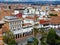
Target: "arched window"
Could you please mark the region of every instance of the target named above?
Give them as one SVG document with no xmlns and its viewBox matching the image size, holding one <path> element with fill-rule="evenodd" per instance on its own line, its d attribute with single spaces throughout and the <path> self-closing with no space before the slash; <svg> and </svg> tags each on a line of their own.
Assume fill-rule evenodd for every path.
<svg viewBox="0 0 60 45">
<path fill-rule="evenodd" d="M 18 37 L 19 39 L 19 35 L 18 33 Z"/>
</svg>

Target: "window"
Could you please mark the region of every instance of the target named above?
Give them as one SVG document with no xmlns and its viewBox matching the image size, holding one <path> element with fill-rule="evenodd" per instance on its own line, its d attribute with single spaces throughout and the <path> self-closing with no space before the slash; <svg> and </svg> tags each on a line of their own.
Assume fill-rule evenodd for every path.
<svg viewBox="0 0 60 45">
<path fill-rule="evenodd" d="M 19 35 L 20 37 L 21 39 L 21 35 Z"/>
<path fill-rule="evenodd" d="M 19 23 L 21 22 L 17 21 L 17 25 L 19 25 Z"/>
<path fill-rule="evenodd" d="M 20 21 L 23 23 L 24 23 L 24 21 Z"/>
<path fill-rule="evenodd" d="M 19 39 L 19 35 L 18 33 L 18 37 Z"/>
<path fill-rule="evenodd" d="M 14 27 L 11 28 L 14 29 Z"/>
<path fill-rule="evenodd" d="M 14 25 L 14 21 L 13 20 L 12 25 Z"/>
<path fill-rule="evenodd" d="M 27 9 L 27 13 L 29 13 L 29 9 Z"/>
<path fill-rule="evenodd" d="M 21 28 L 21 25 L 19 25 L 19 28 Z"/>
<path fill-rule="evenodd" d="M 16 40 L 17 38 L 17 33 L 16 35 Z"/>
<path fill-rule="evenodd" d="M 13 22 L 10 22 L 11 27 L 13 24 Z"/>
<path fill-rule="evenodd" d="M 15 29 L 12 30 L 15 31 Z"/>
<path fill-rule="evenodd" d="M 20 28 L 17 29 L 20 30 Z"/>
<path fill-rule="evenodd" d="M 16 22 L 15 23 L 16 25 Z"/>
<path fill-rule="evenodd" d="M 24 38 L 24 34 L 23 32 L 23 36 Z"/>
<path fill-rule="evenodd" d="M 9 28 L 12 30 L 12 27 Z"/>
</svg>

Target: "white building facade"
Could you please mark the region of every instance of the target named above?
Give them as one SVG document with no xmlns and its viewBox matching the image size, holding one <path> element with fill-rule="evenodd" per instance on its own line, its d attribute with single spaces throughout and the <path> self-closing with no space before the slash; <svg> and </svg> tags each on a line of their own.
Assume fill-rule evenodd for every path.
<svg viewBox="0 0 60 45">
<path fill-rule="evenodd" d="M 11 33 L 12 31 L 15 36 L 16 40 L 22 38 L 22 37 L 30 35 L 32 32 L 32 27 L 23 27 L 25 28 L 22 27 L 23 21 L 20 19 L 14 16 L 5 16 L 4 19 L 5 22 L 8 22 L 9 26 L 9 31 L 10 29 Z"/>
</svg>

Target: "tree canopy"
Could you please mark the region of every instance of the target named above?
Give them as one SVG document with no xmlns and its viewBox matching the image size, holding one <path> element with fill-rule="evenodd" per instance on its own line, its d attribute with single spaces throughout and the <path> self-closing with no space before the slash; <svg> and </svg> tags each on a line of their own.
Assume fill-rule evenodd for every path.
<svg viewBox="0 0 60 45">
<path fill-rule="evenodd" d="M 58 36 L 53 28 L 52 27 L 49 31 L 48 35 L 47 36 L 47 43 L 50 45 L 57 45 L 57 43 L 60 43 L 60 37 Z"/>
<path fill-rule="evenodd" d="M 49 14 L 51 16 L 59 16 L 56 14 L 51 14 L 53 13 Z"/>
<path fill-rule="evenodd" d="M 6 31 L 3 36 L 3 40 L 6 44 L 11 45 L 12 45 L 16 44 L 15 37 L 11 31 Z"/>
</svg>

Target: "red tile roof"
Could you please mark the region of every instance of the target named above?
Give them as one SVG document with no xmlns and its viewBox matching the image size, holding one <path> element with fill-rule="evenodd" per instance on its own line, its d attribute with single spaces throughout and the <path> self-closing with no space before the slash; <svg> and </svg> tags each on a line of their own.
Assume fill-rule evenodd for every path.
<svg viewBox="0 0 60 45">
<path fill-rule="evenodd" d="M 60 16 L 55 16 L 57 17 L 51 17 L 50 23 L 51 22 L 53 24 L 60 24 Z"/>
<path fill-rule="evenodd" d="M 51 21 L 47 20 L 47 21 L 43 19 L 38 22 L 41 24 L 47 24 Z"/>
<path fill-rule="evenodd" d="M 60 24 L 60 16 L 55 16 L 57 17 L 53 16 L 49 17 L 52 19 L 50 20 L 45 21 L 47 20 L 41 20 L 39 21 L 41 25 L 42 24 L 50 24 L 48 23 L 55 24 Z"/>
</svg>

